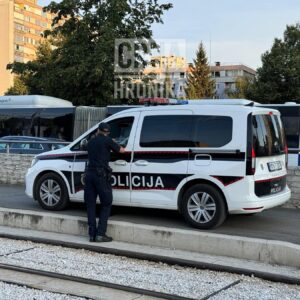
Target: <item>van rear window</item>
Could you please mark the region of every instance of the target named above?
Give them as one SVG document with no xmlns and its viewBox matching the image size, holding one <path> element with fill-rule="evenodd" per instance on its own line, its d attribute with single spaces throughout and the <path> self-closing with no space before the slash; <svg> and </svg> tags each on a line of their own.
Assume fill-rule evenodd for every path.
<svg viewBox="0 0 300 300">
<path fill-rule="evenodd" d="M 253 129 L 253 148 L 257 157 L 272 156 L 282 154 L 284 153 L 285 142 L 285 138 L 283 129 L 281 121 L 279 116 L 275 115 L 271 115 L 253 115 L 252 121 Z"/>
</svg>

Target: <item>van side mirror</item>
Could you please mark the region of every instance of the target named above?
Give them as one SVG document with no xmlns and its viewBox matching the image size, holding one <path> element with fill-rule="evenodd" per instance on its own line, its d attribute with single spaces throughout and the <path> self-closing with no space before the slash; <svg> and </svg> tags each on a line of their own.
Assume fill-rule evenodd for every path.
<svg viewBox="0 0 300 300">
<path fill-rule="evenodd" d="M 87 146 L 88 142 L 86 138 L 85 138 L 81 140 L 80 145 L 80 150 L 85 151 L 87 150 Z"/>
</svg>

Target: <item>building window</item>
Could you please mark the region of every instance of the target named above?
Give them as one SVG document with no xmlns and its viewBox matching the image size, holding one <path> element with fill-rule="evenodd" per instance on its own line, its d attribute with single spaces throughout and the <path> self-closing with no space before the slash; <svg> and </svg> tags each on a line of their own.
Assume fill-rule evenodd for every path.
<svg viewBox="0 0 300 300">
<path fill-rule="evenodd" d="M 17 44 L 15 44 L 15 50 L 17 51 L 21 51 L 21 53 L 24 49 L 24 47 Z"/>
<path fill-rule="evenodd" d="M 180 72 L 180 78 L 185 78 L 185 73 L 184 72 Z"/>
<path fill-rule="evenodd" d="M 15 4 L 14 9 L 15 7 L 15 11 L 21 11 L 20 7 L 18 6 L 20 5 Z"/>
<path fill-rule="evenodd" d="M 17 62 L 24 62 L 23 57 L 19 56 L 15 56 L 14 60 Z"/>
<path fill-rule="evenodd" d="M 215 77 L 220 77 L 220 72 L 215 72 Z"/>
<path fill-rule="evenodd" d="M 16 23 L 15 24 L 15 29 L 20 31 L 24 31 L 24 26 L 20 24 Z"/>
<path fill-rule="evenodd" d="M 15 37 L 15 41 L 18 43 L 22 43 L 23 41 L 23 36 L 17 35 Z"/>
</svg>

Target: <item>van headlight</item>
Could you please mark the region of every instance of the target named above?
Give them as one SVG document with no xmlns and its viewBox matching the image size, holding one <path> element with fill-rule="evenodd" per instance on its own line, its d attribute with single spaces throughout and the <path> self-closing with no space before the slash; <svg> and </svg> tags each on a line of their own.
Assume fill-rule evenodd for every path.
<svg viewBox="0 0 300 300">
<path fill-rule="evenodd" d="M 34 157 L 31 163 L 31 167 L 32 167 L 37 163 L 38 159 L 39 158 Z"/>
</svg>

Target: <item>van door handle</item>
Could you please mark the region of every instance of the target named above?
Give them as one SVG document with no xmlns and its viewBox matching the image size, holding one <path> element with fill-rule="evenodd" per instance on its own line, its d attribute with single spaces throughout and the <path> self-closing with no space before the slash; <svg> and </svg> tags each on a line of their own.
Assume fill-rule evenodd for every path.
<svg viewBox="0 0 300 300">
<path fill-rule="evenodd" d="M 125 160 L 118 160 L 113 163 L 116 165 L 125 166 L 127 163 Z"/>
<path fill-rule="evenodd" d="M 196 154 L 195 156 L 195 160 L 212 160 L 212 159 L 211 155 L 207 154 Z"/>
<path fill-rule="evenodd" d="M 140 166 L 147 166 L 148 165 L 148 161 L 144 160 L 139 160 L 135 162 L 135 165 Z"/>
<path fill-rule="evenodd" d="M 196 154 L 195 157 L 194 164 L 198 166 L 209 166 L 211 164 L 212 160 L 212 159 L 211 155 L 207 154 Z"/>
</svg>

